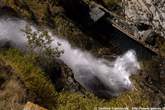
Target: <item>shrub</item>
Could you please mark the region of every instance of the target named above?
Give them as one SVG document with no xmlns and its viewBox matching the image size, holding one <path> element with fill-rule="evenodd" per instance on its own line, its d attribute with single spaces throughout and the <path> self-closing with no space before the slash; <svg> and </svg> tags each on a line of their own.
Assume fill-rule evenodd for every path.
<svg viewBox="0 0 165 110">
<path fill-rule="evenodd" d="M 29 26 L 27 26 L 24 28 L 26 29 L 21 31 L 25 32 L 25 36 L 27 37 L 28 42 L 28 46 L 31 52 L 33 52 L 37 51 L 37 54 L 35 55 L 40 55 L 40 57 L 42 57 L 47 58 L 51 60 L 52 59 L 54 59 L 60 56 L 63 52 L 63 50 L 59 50 L 58 46 L 62 45 L 58 42 L 57 43 L 57 47 L 52 47 L 51 45 L 53 41 L 53 40 L 52 36 L 49 35 L 47 31 L 41 30 L 43 31 L 35 30 L 31 30 L 33 29 Z"/>
</svg>

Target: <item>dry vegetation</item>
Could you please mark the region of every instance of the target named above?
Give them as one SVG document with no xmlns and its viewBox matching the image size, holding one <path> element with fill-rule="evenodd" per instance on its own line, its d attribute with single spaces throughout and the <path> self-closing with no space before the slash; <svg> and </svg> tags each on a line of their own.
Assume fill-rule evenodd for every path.
<svg viewBox="0 0 165 110">
<path fill-rule="evenodd" d="M 5 64 L 5 62 L 1 60 L 0 61 L 0 110 L 9 110 L 14 109 L 14 110 L 18 109 L 16 110 L 21 110 L 23 106 L 24 100 L 25 92 L 24 88 L 23 88 L 21 83 L 17 80 L 15 76 L 13 76 L 14 72 L 10 66 Z"/>
</svg>

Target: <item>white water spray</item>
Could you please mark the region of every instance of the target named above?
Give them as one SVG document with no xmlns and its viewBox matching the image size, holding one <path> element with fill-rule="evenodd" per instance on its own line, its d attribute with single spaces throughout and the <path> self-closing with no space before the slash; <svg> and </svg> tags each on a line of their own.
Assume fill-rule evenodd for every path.
<svg viewBox="0 0 165 110">
<path fill-rule="evenodd" d="M 136 73 L 136 71 L 141 68 L 140 67 L 138 62 L 136 58 L 135 51 L 131 50 L 127 52 L 123 55 L 122 56 L 118 56 L 116 60 L 114 62 L 110 62 L 104 59 L 100 59 L 96 58 L 90 54 L 90 53 L 77 48 L 72 48 L 69 42 L 63 39 L 61 39 L 50 33 L 49 34 L 53 36 L 55 39 L 52 44 L 52 47 L 56 47 L 58 42 L 62 43 L 61 48 L 64 49 L 64 54 L 61 55 L 60 59 L 66 63 L 73 71 L 75 79 L 84 87 L 89 90 L 93 92 L 97 95 L 106 97 L 115 96 L 116 96 L 122 92 L 122 91 L 131 89 L 132 88 L 132 84 L 129 78 L 132 74 Z M 5 40 L 11 41 L 15 44 L 14 46 L 18 47 L 23 46 L 24 48 L 27 43 L 27 40 L 23 32 L 19 30 L 24 29 L 27 24 L 28 23 L 22 20 L 7 18 L 9 19 L 4 19 L 0 19 L 0 41 L 7 41 Z M 34 26 L 33 29 L 35 29 Z"/>
</svg>

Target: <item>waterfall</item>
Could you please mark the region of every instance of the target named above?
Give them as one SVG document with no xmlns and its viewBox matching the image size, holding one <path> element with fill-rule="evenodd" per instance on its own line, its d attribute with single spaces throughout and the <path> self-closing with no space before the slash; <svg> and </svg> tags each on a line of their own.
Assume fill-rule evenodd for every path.
<svg viewBox="0 0 165 110">
<path fill-rule="evenodd" d="M 50 46 L 55 47 L 57 46 L 57 42 L 61 43 L 61 44 L 60 48 L 64 50 L 64 54 L 63 54 L 58 58 L 60 59 L 71 68 L 74 74 L 75 79 L 85 88 L 95 93 L 96 95 L 108 97 L 112 96 L 116 96 L 120 94 L 122 92 L 126 90 L 130 90 L 133 86 L 133 85 L 129 77 L 133 74 L 135 74 L 140 67 L 136 57 L 136 54 L 134 50 L 130 50 L 128 51 L 123 55 L 119 56 L 113 61 L 108 61 L 104 59 L 95 57 L 90 53 L 88 51 L 84 51 L 78 48 L 76 48 L 72 47 L 70 43 L 66 40 L 58 37 L 50 32 L 49 31 L 49 35 L 50 35 L 55 39 Z M 22 28 L 23 30 L 28 23 L 26 21 L 18 19 L 7 18 L 3 18 L 1 19 L 0 20 L 0 41 L 1 41 L 0 45 L 4 45 L 2 44 L 6 41 L 8 41 L 12 42 L 13 46 L 20 48 L 24 47 L 25 48 L 27 44 L 27 40 L 24 32 L 21 31 Z M 38 29 L 31 25 L 33 30 L 35 30 Z"/>
</svg>

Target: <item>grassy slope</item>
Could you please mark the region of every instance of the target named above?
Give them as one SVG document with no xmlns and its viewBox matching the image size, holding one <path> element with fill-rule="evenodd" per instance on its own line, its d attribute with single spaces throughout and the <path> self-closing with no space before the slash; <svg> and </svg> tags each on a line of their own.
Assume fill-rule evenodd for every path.
<svg viewBox="0 0 165 110">
<path fill-rule="evenodd" d="M 8 51 L 2 52 L 0 54 L 0 59 L 2 59 L 6 64 L 11 66 L 11 67 L 15 72 L 15 74 L 14 75 L 18 77 L 23 83 L 25 87 L 28 92 L 28 99 L 46 107 L 51 108 L 55 107 L 56 99 L 57 94 L 53 85 L 50 81 L 44 74 L 38 66 L 33 65 L 32 58 L 29 56 L 24 55 L 17 50 L 13 49 Z"/>
<path fill-rule="evenodd" d="M 1 52 L 0 55 L 0 59 L 1 59 L 8 65 L 10 65 L 15 72 L 15 74 L 23 83 L 26 89 L 30 91 L 30 96 L 28 95 L 26 100 L 31 99 L 30 100 L 43 106 L 53 110 L 56 106 L 58 110 L 77 110 L 81 108 L 83 110 L 90 110 L 94 108 L 95 107 L 104 107 L 102 106 L 111 107 L 128 107 L 141 106 L 139 107 L 145 106 L 143 107 L 149 106 L 149 101 L 143 90 L 139 87 L 138 82 L 140 81 L 134 79 L 136 90 L 131 91 L 127 93 L 125 93 L 118 97 L 111 100 L 107 100 L 99 99 L 91 94 L 84 95 L 78 94 L 80 93 L 63 92 L 57 93 L 53 85 L 50 81 L 41 70 L 40 68 L 34 65 L 32 60 L 34 60 L 28 55 L 24 55 L 17 50 L 13 49 L 9 49 L 8 51 Z"/>
<path fill-rule="evenodd" d="M 134 80 L 135 88 L 137 89 L 129 92 L 124 93 L 120 96 L 119 97 L 108 100 L 106 100 L 100 99 L 90 94 L 88 95 L 83 96 L 79 94 L 75 93 L 71 93 L 65 92 L 63 94 L 63 92 L 59 94 L 58 102 L 57 106 L 58 105 L 59 110 L 76 110 L 80 109 L 85 110 L 91 110 L 95 107 L 127 107 L 131 108 L 132 107 L 150 107 L 150 104 L 148 96 L 146 96 L 144 92 L 140 87 L 138 84 L 138 80 L 135 80 L 137 78 L 134 78 Z"/>
<path fill-rule="evenodd" d="M 0 60 L 0 110 L 9 110 L 13 109 L 22 110 L 23 105 L 24 101 L 24 98 L 25 92 L 21 84 L 17 79 L 16 77 L 13 77 L 14 72 L 10 66 L 5 64 L 5 63 L 1 58 Z M 23 103 L 18 103 L 21 102 Z"/>
</svg>

